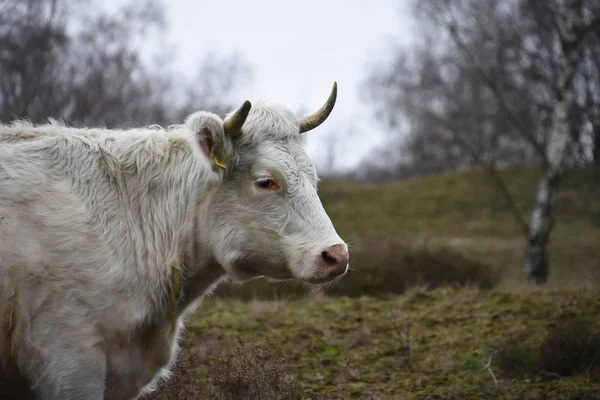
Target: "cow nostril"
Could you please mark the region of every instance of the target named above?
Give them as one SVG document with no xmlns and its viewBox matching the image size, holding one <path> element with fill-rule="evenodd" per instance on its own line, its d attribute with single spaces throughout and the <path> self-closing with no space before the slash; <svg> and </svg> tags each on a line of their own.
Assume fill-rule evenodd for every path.
<svg viewBox="0 0 600 400">
<path fill-rule="evenodd" d="M 345 244 L 337 244 L 323 249 L 320 255 L 318 263 L 319 268 L 324 271 L 330 276 L 336 276 L 345 273 L 349 260 L 348 252 Z"/>
<path fill-rule="evenodd" d="M 321 256 L 323 259 L 327 264 L 332 266 L 336 264 L 337 263 L 337 259 L 329 254 L 326 250 L 321 253 Z"/>
</svg>

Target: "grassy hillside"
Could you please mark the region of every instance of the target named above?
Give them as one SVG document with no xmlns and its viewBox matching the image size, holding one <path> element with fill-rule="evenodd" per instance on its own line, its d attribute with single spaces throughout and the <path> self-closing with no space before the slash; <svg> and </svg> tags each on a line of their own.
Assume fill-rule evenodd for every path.
<svg viewBox="0 0 600 400">
<path fill-rule="evenodd" d="M 597 316 L 600 311 L 600 293 L 596 290 L 530 291 L 518 293 L 497 289 L 489 291 L 464 288 L 428 291 L 412 290 L 403 295 L 380 299 L 370 297 L 290 300 L 277 302 L 212 299 L 206 302 L 188 324 L 183 353 L 172 381 L 152 398 L 161 399 L 376 399 L 600 399 L 600 324 Z"/>
<path fill-rule="evenodd" d="M 380 238 L 389 242 L 391 237 L 410 244 L 430 247 L 448 247 L 472 259 L 480 260 L 499 270 L 503 279 L 520 282 L 524 276 L 522 270 L 525 242 L 521 228 L 516 222 L 504 198 L 487 171 L 470 171 L 463 173 L 434 176 L 419 180 L 367 187 L 361 184 L 350 184 L 343 182 L 327 182 L 322 185 L 320 192 L 324 205 L 343 237 L 354 243 L 356 252 L 370 251 L 360 245 Z M 556 203 L 556 227 L 552 237 L 550 252 L 552 270 L 549 284 L 553 287 L 586 280 L 591 273 L 598 280 L 600 269 L 600 169 L 566 170 Z M 524 216 L 529 220 L 539 173 L 536 169 L 516 169 L 501 170 L 501 175 Z"/>
<path fill-rule="evenodd" d="M 472 283 L 484 287 L 525 285 L 523 264 L 526 242 L 522 229 L 515 219 L 507 202 L 487 171 L 476 171 L 433 176 L 418 180 L 378 185 L 337 181 L 322 181 L 319 193 L 325 207 L 342 237 L 350 243 L 352 251 L 351 262 L 353 270 L 330 294 L 352 295 L 398 293 L 415 284 L 443 285 Z M 556 203 L 556 226 L 551 239 L 550 252 L 551 269 L 548 287 L 556 288 L 600 283 L 600 169 L 566 170 Z M 512 168 L 500 172 L 524 217 L 529 220 L 540 171 L 533 169 Z M 239 288 L 223 287 L 219 293 L 256 297 L 273 297 L 293 293 L 306 294 L 303 289 L 293 284 L 277 284 L 260 281 Z"/>
</svg>

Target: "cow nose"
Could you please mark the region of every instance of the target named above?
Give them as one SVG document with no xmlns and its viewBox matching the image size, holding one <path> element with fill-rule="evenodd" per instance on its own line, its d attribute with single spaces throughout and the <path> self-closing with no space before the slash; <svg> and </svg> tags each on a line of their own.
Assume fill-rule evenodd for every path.
<svg viewBox="0 0 600 400">
<path fill-rule="evenodd" d="M 327 272 L 329 276 L 336 276 L 345 273 L 349 262 L 349 254 L 345 245 L 341 244 L 338 244 L 331 246 L 322 251 L 320 259 L 319 266 L 323 271 Z"/>
</svg>

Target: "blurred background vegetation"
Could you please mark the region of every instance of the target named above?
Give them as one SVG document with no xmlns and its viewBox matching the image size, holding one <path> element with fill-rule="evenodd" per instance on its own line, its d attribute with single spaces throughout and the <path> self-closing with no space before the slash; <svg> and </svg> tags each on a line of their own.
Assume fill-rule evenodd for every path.
<svg viewBox="0 0 600 400">
<path fill-rule="evenodd" d="M 594 1 L 564 0 L 543 4 L 531 0 L 482 2 L 471 0 L 413 2 L 409 9 L 419 31 L 409 47 L 390 48 L 390 56 L 367 69 L 360 89 L 376 117 L 387 127 L 389 136 L 382 148 L 375 148 L 353 171 L 336 169 L 340 136 L 334 135 L 323 141 L 328 160 L 321 168 L 321 199 L 341 235 L 352 244 L 352 272 L 328 294 L 348 295 L 400 293 L 411 285 L 475 284 L 487 287 L 524 283 L 523 262 L 531 235 L 529 224 L 536 201 L 536 189 L 548 170 L 554 106 L 567 95 L 559 90 L 565 63 L 563 15 L 572 2 L 581 12 L 578 49 L 568 113 L 568 140 L 560 167 L 566 171 L 556 189 L 548 264 L 552 266 L 548 285 L 596 284 L 600 270 L 598 253 L 600 214 L 600 6 Z M 197 72 L 191 77 L 179 71 L 171 51 L 154 44 L 169 28 L 165 18 L 165 4 L 155 0 L 121 2 L 114 10 L 90 1 L 48 0 L 0 1 L 0 122 L 24 117 L 38 123 L 52 118 L 76 125 L 102 125 L 110 127 L 179 123 L 190 113 L 201 108 L 221 114 L 236 107 L 231 101 L 233 92 L 254 78 L 254 67 L 240 54 L 198 53 Z M 224 286 L 218 291 L 222 296 L 265 297 L 306 294 L 301 285 L 253 282 L 241 288 Z"/>
<path fill-rule="evenodd" d="M 188 397 L 198 388 L 197 375 L 185 378 L 187 371 L 221 353 L 207 345 L 213 341 L 232 344 L 232 336 L 250 338 L 251 331 L 274 334 L 278 349 L 292 357 L 289 372 L 272 367 L 270 376 L 239 374 L 258 370 L 267 363 L 286 365 L 280 356 L 254 349 L 247 364 L 219 364 L 198 373 L 205 378 L 223 398 L 241 398 L 238 391 L 258 390 L 256 397 L 305 398 L 299 392 L 318 398 L 321 389 L 333 396 L 386 398 L 399 393 L 412 398 L 542 398 L 542 394 L 559 398 L 600 398 L 600 390 L 588 380 L 598 368 L 598 359 L 586 357 L 598 346 L 598 326 L 588 317 L 600 312 L 597 291 L 600 273 L 600 3 L 593 0 L 444 0 L 410 2 L 409 11 L 418 31 L 410 45 L 389 48 L 389 56 L 366 71 L 360 90 L 368 107 L 387 129 L 386 141 L 350 170 L 335 168 L 341 135 L 331 136 L 322 144 L 329 161 L 321 165 L 320 197 L 339 232 L 351 245 L 351 272 L 336 285 L 315 290 L 289 282 L 275 284 L 261 279 L 242 285 L 223 285 L 193 320 L 186 344 L 201 353 L 184 353 L 185 370 L 179 370 Z M 252 81 L 255 71 L 243 54 L 199 53 L 196 75 L 182 74 L 168 51 L 152 45 L 168 29 L 161 1 L 125 1 L 115 12 L 88 1 L 56 0 L 0 0 L 0 122 L 23 118 L 42 123 L 52 117 L 73 125 L 102 125 L 110 127 L 180 123 L 187 113 L 202 109 L 222 114 L 238 106 L 230 101 L 242 82 Z M 531 222 L 541 187 L 551 187 L 548 222 L 551 230 L 543 289 L 530 287 L 523 264 L 533 241 Z M 485 368 L 491 346 L 499 352 L 499 372 L 515 381 L 493 382 Z M 341 357 L 356 346 L 359 365 L 346 370 Z M 407 333 L 405 323 L 389 317 L 390 310 L 419 319 Z M 558 165 L 550 155 L 558 137 L 566 138 Z M 293 324 L 299 317 L 314 322 L 307 337 Z M 554 360 L 550 349 L 573 346 L 572 357 L 557 354 Z M 557 103 L 566 105 L 566 123 L 557 124 Z M 259 382 L 280 392 L 263 394 L 250 383 Z M 569 326 L 586 326 L 585 335 L 577 336 Z M 300 378 L 296 384 L 287 384 L 290 373 Z M 333 299 L 321 308 L 321 294 Z M 346 387 L 341 388 L 334 376 L 343 376 Z M 293 338 L 298 350 L 286 347 Z M 577 375 L 572 381 L 555 378 Z M 433 330 L 438 325 L 449 337 Z"/>
</svg>

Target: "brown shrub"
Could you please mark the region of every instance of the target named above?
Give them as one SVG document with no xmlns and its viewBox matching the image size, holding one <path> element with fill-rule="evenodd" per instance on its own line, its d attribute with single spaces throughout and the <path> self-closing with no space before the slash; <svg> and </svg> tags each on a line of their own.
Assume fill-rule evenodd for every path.
<svg viewBox="0 0 600 400">
<path fill-rule="evenodd" d="M 600 329 L 592 324 L 589 319 L 581 316 L 569 317 L 562 316 L 549 324 L 546 337 L 537 344 L 522 337 L 515 337 L 507 339 L 498 349 L 494 362 L 507 377 L 522 378 L 526 377 L 541 380 L 580 375 L 600 377 Z"/>
<path fill-rule="evenodd" d="M 213 359 L 209 362 L 211 398 L 222 400 L 245 399 L 249 400 L 268 399 L 297 400 L 302 398 L 302 393 L 299 386 L 294 378 L 288 375 L 286 370 L 287 364 L 285 357 L 276 351 L 274 346 L 268 341 L 264 344 L 251 343 L 247 344 L 241 341 L 239 346 Z"/>
<path fill-rule="evenodd" d="M 600 376 L 600 329 L 592 325 L 588 318 L 578 317 L 572 318 L 564 317 L 559 319 L 550 326 L 547 337 L 541 349 L 539 369 L 562 376 L 584 375 L 591 374 Z"/>
<path fill-rule="evenodd" d="M 197 369 L 201 362 L 200 358 L 194 351 L 184 351 L 182 348 L 176 363 L 171 370 L 172 374 L 170 379 L 161 381 L 158 386 L 156 391 L 148 396 L 144 397 L 145 400 L 167 400 L 178 399 L 182 400 L 193 399 L 206 399 L 206 394 L 205 383 L 200 380 L 196 373 Z"/>
<path fill-rule="evenodd" d="M 286 358 L 276 351 L 268 340 L 265 344 L 252 343 L 248 344 L 241 342 L 238 347 L 221 352 L 204 360 L 194 351 L 182 351 L 173 369 L 171 378 L 160 383 L 157 391 L 144 398 L 150 400 L 169 400 L 173 399 L 184 400 L 191 399 L 228 400 L 247 400 L 270 399 L 297 400 L 302 398 L 301 390 L 294 378 L 288 375 Z M 200 366 L 205 366 L 209 376 L 201 380 L 197 373 Z"/>
</svg>

